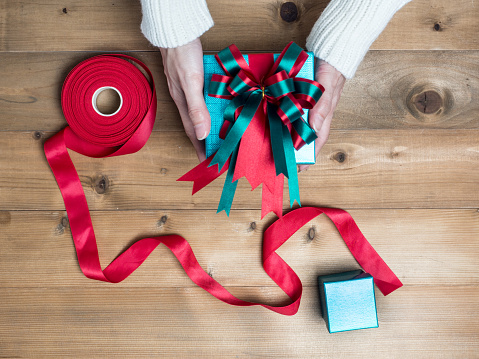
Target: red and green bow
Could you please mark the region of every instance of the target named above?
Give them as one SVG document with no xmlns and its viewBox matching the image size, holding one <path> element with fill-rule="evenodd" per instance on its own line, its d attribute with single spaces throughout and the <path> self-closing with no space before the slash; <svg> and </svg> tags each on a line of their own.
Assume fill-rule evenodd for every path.
<svg viewBox="0 0 479 359">
<path fill-rule="evenodd" d="M 273 54 L 249 54 L 249 65 L 235 45 L 231 45 L 217 54 L 216 59 L 225 71 L 226 76 L 216 74 L 212 76 L 208 91 L 210 96 L 231 100 L 224 112 L 224 122 L 219 135 L 224 141 L 215 153 L 199 165 L 180 178 L 179 181 L 194 181 L 193 194 L 210 183 L 224 172 L 228 170 L 217 212 L 224 210 L 229 215 L 238 179 L 245 176 L 253 188 L 263 183 L 262 218 L 271 211 L 282 217 L 283 175 L 288 178 L 290 206 L 296 201 L 300 204 L 299 188 L 294 150 L 312 142 L 317 138 L 316 134 L 302 117 L 304 113 L 303 108 L 310 109 L 316 104 L 325 89 L 318 82 L 296 76 L 309 56 L 295 42 L 290 42 L 274 62 Z"/>
</svg>

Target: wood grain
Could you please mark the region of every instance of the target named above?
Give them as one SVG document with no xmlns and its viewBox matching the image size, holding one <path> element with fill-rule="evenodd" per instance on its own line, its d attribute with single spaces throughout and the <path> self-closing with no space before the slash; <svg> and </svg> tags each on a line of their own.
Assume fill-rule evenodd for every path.
<svg viewBox="0 0 479 359">
<path fill-rule="evenodd" d="M 261 232 L 276 218 L 271 214 L 260 221 L 260 188 L 252 192 L 243 179 L 240 183 L 230 216 L 215 214 L 223 179 L 192 196 L 190 183 L 178 183 L 175 179 L 197 164 L 196 154 L 184 133 L 176 107 L 169 96 L 158 49 L 150 45 L 140 32 L 140 1 L 114 0 L 107 2 L 88 0 L 76 1 L 0 0 L 0 358 L 90 358 L 95 357 L 234 358 L 475 358 L 479 350 L 479 143 L 479 6 L 472 0 L 414 0 L 399 11 L 372 46 L 354 78 L 347 83 L 333 121 L 330 139 L 321 152 L 316 165 L 299 175 L 303 205 L 328 206 L 348 209 L 369 241 L 406 285 L 386 298 L 376 291 L 380 328 L 329 335 L 319 312 L 316 276 L 359 268 L 331 222 L 325 216 L 312 220 L 277 251 L 298 274 L 305 285 L 299 314 L 289 318 L 258 308 L 236 308 L 222 303 L 192 283 L 172 254 L 161 245 L 129 279 L 116 285 L 89 280 L 80 272 L 62 199 L 43 153 L 43 141 L 65 125 L 60 106 L 61 85 L 69 70 L 81 60 L 106 51 L 125 52 L 145 62 L 154 74 L 159 106 L 154 132 L 145 147 L 136 154 L 110 159 L 91 159 L 71 152 L 90 206 L 103 268 L 131 243 L 143 237 L 178 233 L 189 240 L 202 267 L 238 298 L 278 305 L 287 302 L 287 297 L 261 268 Z M 207 0 L 216 25 L 201 37 L 205 51 L 217 51 L 235 42 L 243 52 L 279 52 L 291 39 L 304 47 L 306 37 L 328 0 L 296 0 L 281 17 L 282 0 L 241 1 Z"/>
<path fill-rule="evenodd" d="M 64 51 L 95 50 L 106 51 L 153 50 L 140 32 L 141 10 L 139 1 L 115 0 L 107 2 L 99 2 L 94 0 L 53 2 L 1 0 L 2 18 L 0 30 L 0 51 Z M 283 1 L 275 0 L 252 0 L 237 2 L 226 0 L 216 0 L 207 3 L 216 25 L 203 35 L 204 49 L 218 51 L 232 43 L 237 44 L 241 49 L 250 51 L 281 50 L 291 39 L 303 47 L 309 31 L 329 1 L 301 0 L 296 1 L 299 13 L 297 21 L 287 22 L 281 19 L 280 10 Z M 450 1 L 446 0 L 429 1 L 425 0 L 417 0 L 408 4 L 398 12 L 386 29 L 373 45 L 374 49 L 398 49 L 431 50 L 442 49 L 464 50 L 479 49 L 479 43 L 476 35 L 479 30 L 479 9 L 473 1 L 465 0 Z"/>
<path fill-rule="evenodd" d="M 261 261 L 262 234 L 274 216 L 260 222 L 260 211 L 236 211 L 231 218 L 216 214 L 216 211 L 174 210 L 165 209 L 160 211 L 94 211 L 92 215 L 102 266 L 106 267 L 123 250 L 134 241 L 144 237 L 180 234 L 189 241 L 201 266 L 223 285 L 231 287 L 247 286 L 272 287 L 278 299 L 284 299 L 285 295 L 263 270 Z M 376 210 L 351 210 L 351 214 L 366 237 L 382 257 L 406 285 L 431 286 L 448 283 L 456 285 L 479 285 L 479 214 L 476 209 L 468 210 Z M 0 288 L 84 287 L 105 288 L 106 284 L 85 278 L 79 268 L 65 212 L 31 211 L 0 211 Z M 294 269 L 307 287 L 316 287 L 316 276 L 359 267 L 331 222 L 326 216 L 320 216 L 306 225 L 278 250 L 279 255 Z M 196 287 L 184 272 L 179 263 L 166 247 L 160 246 L 141 267 L 125 281 L 114 286 L 134 288 L 139 287 L 159 288 Z"/>
<path fill-rule="evenodd" d="M 303 205 L 317 205 L 347 208 L 476 208 L 479 200 L 479 172 L 477 164 L 479 153 L 477 141 L 479 130 L 402 130 L 366 130 L 360 131 L 333 131 L 328 142 L 319 155 L 317 164 L 299 176 Z M 80 177 L 91 209 L 212 209 L 216 208 L 223 182 L 220 178 L 192 197 L 192 183 L 177 183 L 177 179 L 197 164 L 197 158 L 189 141 L 183 132 L 162 133 L 156 131 L 141 151 L 133 155 L 104 159 L 93 159 L 74 153 L 70 154 Z M 0 147 L 3 153 L 0 159 L 0 195 L 2 199 L 0 209 L 21 209 L 62 210 L 64 205 L 53 176 L 44 157 L 41 140 L 36 139 L 35 134 L 30 132 L 0 132 Z M 233 207 L 239 209 L 259 209 L 261 198 L 259 189 L 252 191 L 244 178 L 239 184 Z M 106 188 L 99 190 L 98 181 L 105 180 Z M 284 209 L 288 206 L 285 195 Z"/>
<path fill-rule="evenodd" d="M 305 288 L 301 308 L 296 316 L 289 317 L 270 312 L 262 308 L 235 308 L 216 300 L 199 288 L 122 288 L 106 285 L 101 288 L 84 287 L 26 288 L 10 289 L 2 294 L 0 305 L 4 320 L 0 330 L 2 341 L 2 355 L 8 357 L 63 357 L 89 358 L 101 355 L 109 357 L 220 358 L 234 357 L 241 358 L 327 358 L 350 357 L 370 358 L 372 353 L 378 357 L 398 358 L 439 357 L 474 358 L 479 348 L 477 334 L 479 327 L 475 314 L 479 310 L 478 287 L 461 286 L 447 287 L 439 284 L 434 287 L 422 287 L 408 286 L 387 297 L 377 294 L 379 329 L 361 330 L 329 335 L 320 314 L 316 288 Z M 270 296 L 269 288 L 237 288 L 243 297 Z M 455 300 L 460 292 L 461 305 Z"/>
<path fill-rule="evenodd" d="M 360 66 L 356 77 L 347 83 L 332 123 L 332 129 L 414 129 L 431 128 L 454 129 L 479 128 L 479 51 L 370 51 Z M 65 125 L 59 104 L 62 83 L 69 70 L 80 61 L 97 54 L 93 52 L 68 53 L 42 52 L 38 53 L 0 53 L 0 79 L 0 130 L 56 131 Z M 129 54 L 145 62 L 154 74 L 158 99 L 158 109 L 155 131 L 183 131 L 178 112 L 168 92 L 159 53 L 133 52 Z M 427 93 L 437 94 L 436 108 L 428 108 L 424 114 L 424 107 L 418 108 L 418 98 Z"/>
</svg>

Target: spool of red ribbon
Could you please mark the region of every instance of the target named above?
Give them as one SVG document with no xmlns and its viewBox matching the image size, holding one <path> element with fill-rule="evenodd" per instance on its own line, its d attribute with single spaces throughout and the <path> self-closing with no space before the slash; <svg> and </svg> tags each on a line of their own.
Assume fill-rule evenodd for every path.
<svg viewBox="0 0 479 359">
<path fill-rule="evenodd" d="M 263 243 L 263 268 L 291 299 L 291 303 L 277 307 L 244 301 L 235 297 L 203 270 L 197 261 L 189 244 L 182 236 L 173 235 L 140 239 L 102 270 L 99 259 L 97 244 L 86 199 L 77 173 L 68 153 L 67 148 L 91 157 L 104 157 L 121 155 L 138 151 L 147 141 L 152 129 L 156 112 L 156 95 L 152 77 L 147 67 L 136 59 L 123 55 L 101 55 L 82 62 L 72 70 L 65 81 L 62 93 L 62 107 L 69 125 L 46 141 L 44 148 L 47 160 L 61 190 L 80 267 L 83 273 L 89 278 L 114 283 L 122 281 L 135 271 L 159 244 L 167 246 L 177 258 L 192 281 L 217 298 L 231 305 L 244 306 L 259 305 L 281 314 L 292 315 L 298 311 L 302 292 L 301 280 L 276 252 L 296 231 L 313 218 L 324 213 L 333 221 L 354 256 L 362 267 L 374 277 L 376 284 L 385 295 L 400 287 L 401 283 L 364 237 L 349 214 L 339 209 L 306 207 L 295 210 L 278 220 L 265 231 Z M 103 115 L 95 110 L 95 94 L 105 88 L 113 88 L 119 92 L 123 102 L 119 110 L 111 115 Z M 150 78 L 149 82 L 136 65 L 144 69 Z"/>
<path fill-rule="evenodd" d="M 145 117 L 149 111 L 156 103 L 154 89 L 140 69 L 127 60 L 134 61 L 146 70 L 148 69 L 138 61 L 126 56 L 117 56 L 103 55 L 94 57 L 79 64 L 72 70 L 65 80 L 62 91 L 62 107 L 65 118 L 74 133 L 87 142 L 101 146 L 112 147 L 123 145 L 131 138 L 145 119 L 147 120 L 144 125 L 154 123 L 154 111 L 150 119 Z M 113 89 L 117 91 L 121 99 L 120 108 L 113 114 L 109 115 L 101 114 L 96 108 L 96 97 L 103 89 Z"/>
</svg>

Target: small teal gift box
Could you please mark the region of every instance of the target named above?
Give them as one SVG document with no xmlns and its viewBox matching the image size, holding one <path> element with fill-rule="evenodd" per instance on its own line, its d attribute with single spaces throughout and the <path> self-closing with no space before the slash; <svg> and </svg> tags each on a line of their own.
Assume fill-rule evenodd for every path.
<svg viewBox="0 0 479 359">
<path fill-rule="evenodd" d="M 360 270 L 352 271 L 318 277 L 320 298 L 321 312 L 330 333 L 378 327 L 378 322 L 374 289 L 374 282 L 372 276 Z"/>
<path fill-rule="evenodd" d="M 204 64 L 204 76 L 205 80 L 204 89 L 204 94 L 205 102 L 211 117 L 211 132 L 205 140 L 206 157 L 208 158 L 218 150 L 223 140 L 219 136 L 224 120 L 224 113 L 227 106 L 231 100 L 224 99 L 210 96 L 208 91 L 212 75 L 214 74 L 225 75 L 225 72 L 216 59 L 215 55 L 205 54 L 203 58 Z M 297 164 L 315 164 L 315 144 L 313 140 L 312 144 L 306 144 L 298 150 L 295 150 L 295 158 Z M 306 52 L 309 56 L 296 76 L 312 80 L 314 80 L 314 56 L 312 52 Z M 304 113 L 303 118 L 308 123 L 308 109 L 303 109 Z M 248 54 L 243 55 L 243 57 L 249 65 Z M 278 58 L 279 54 L 274 54 L 274 61 Z"/>
</svg>

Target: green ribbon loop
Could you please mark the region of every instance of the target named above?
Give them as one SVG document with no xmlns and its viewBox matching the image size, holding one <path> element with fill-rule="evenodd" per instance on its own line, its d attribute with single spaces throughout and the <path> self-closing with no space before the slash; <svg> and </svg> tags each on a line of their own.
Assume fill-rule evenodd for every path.
<svg viewBox="0 0 479 359">
<path fill-rule="evenodd" d="M 301 119 L 298 120 L 293 122 L 292 121 L 292 125 L 296 131 L 306 144 L 309 144 L 314 141 L 317 137 L 316 133 L 311 129 L 312 128 Z"/>
<path fill-rule="evenodd" d="M 227 106 L 224 112 L 224 119 L 233 123 L 235 122 L 235 113 L 238 108 L 242 106 L 246 103 L 249 96 L 249 94 L 243 94 L 243 95 L 235 97 Z"/>
<path fill-rule="evenodd" d="M 209 166 L 209 167 L 217 163 L 219 172 L 239 143 L 242 137 L 253 117 L 260 105 L 262 100 L 261 92 L 256 91 L 251 93 L 242 110 L 225 139 L 213 158 Z"/>
<path fill-rule="evenodd" d="M 295 93 L 309 96 L 314 99 L 316 103 L 320 98 L 322 94 L 322 90 L 316 86 L 308 82 L 304 81 L 300 81 L 298 80 L 299 81 L 294 81 L 295 89 Z"/>
<path fill-rule="evenodd" d="M 235 93 L 240 94 L 241 94 L 251 89 L 252 87 L 243 81 L 243 79 L 238 75 L 236 75 L 233 79 L 230 84 L 230 87 Z M 294 83 L 293 86 L 294 88 Z"/>
<path fill-rule="evenodd" d="M 291 123 L 295 122 L 298 119 L 302 117 L 303 113 L 296 105 L 289 96 L 285 96 L 282 100 L 279 107 L 285 114 L 288 118 Z"/>
<path fill-rule="evenodd" d="M 233 76 L 238 73 L 241 69 L 240 65 L 239 65 L 231 52 L 230 48 L 228 47 L 218 53 L 217 55 L 219 58 L 225 69 Z"/>
<path fill-rule="evenodd" d="M 275 98 L 279 98 L 289 93 L 291 93 L 295 91 L 295 87 L 294 80 L 290 78 L 289 78 L 282 81 L 272 84 L 271 85 L 266 87 L 265 92 L 269 95 Z"/>
<path fill-rule="evenodd" d="M 217 96 L 230 97 L 232 96 L 227 87 L 228 87 L 228 83 L 224 82 L 216 81 L 211 80 L 208 89 L 209 96 Z"/>
<path fill-rule="evenodd" d="M 301 53 L 303 49 L 295 43 L 293 42 L 288 48 L 286 52 L 280 62 L 276 71 L 277 72 L 284 70 L 290 75 L 290 73 L 298 57 Z"/>
</svg>

